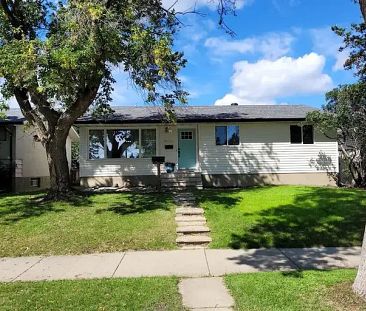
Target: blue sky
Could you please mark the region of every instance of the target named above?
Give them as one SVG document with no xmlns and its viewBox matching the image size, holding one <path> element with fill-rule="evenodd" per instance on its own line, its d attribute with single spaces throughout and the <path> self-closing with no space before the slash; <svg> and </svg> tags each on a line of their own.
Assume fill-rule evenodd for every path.
<svg viewBox="0 0 366 311">
<path fill-rule="evenodd" d="M 352 72 L 343 70 L 343 64 L 347 56 L 347 52 L 340 53 L 338 50 L 342 42 L 330 29 L 332 25 L 348 27 L 352 24 L 362 21 L 358 6 L 351 0 L 237 0 L 238 7 L 236 16 L 227 17 L 226 22 L 236 34 L 233 38 L 217 26 L 216 0 L 161 0 L 168 9 L 173 3 L 175 9 L 179 11 L 191 10 L 195 5 L 197 11 L 206 15 L 188 14 L 180 17 L 183 24 L 176 38 L 175 45 L 176 50 L 183 51 L 188 62 L 180 74 L 184 89 L 190 93 L 188 100 L 189 105 L 226 105 L 235 102 L 241 104 L 304 104 L 320 108 L 325 102 L 325 93 L 338 85 L 355 81 Z M 126 73 L 116 68 L 113 73 L 116 80 L 114 87 L 112 106 L 129 106 L 144 105 L 144 97 L 131 83 Z M 18 107 L 16 102 L 13 98 L 9 103 L 11 107 Z"/>
<path fill-rule="evenodd" d="M 227 18 L 227 22 L 236 33 L 236 37 L 231 37 L 217 27 L 217 16 L 211 0 L 178 0 L 175 7 L 179 10 L 187 10 L 195 4 L 198 11 L 205 13 L 204 17 L 197 15 L 186 15 L 181 19 L 185 25 L 177 35 L 175 49 L 184 51 L 188 64 L 180 73 L 185 89 L 190 93 L 189 105 L 206 105 L 238 103 L 243 104 L 304 104 L 319 107 L 323 104 L 325 92 L 338 85 L 355 81 L 352 73 L 343 69 L 343 63 L 348 54 L 338 52 L 341 41 L 330 29 L 331 25 L 346 26 L 361 20 L 359 9 L 351 0 L 241 0 L 238 4 L 237 16 Z M 129 82 L 125 74 L 116 70 L 115 75 L 117 82 L 113 96 L 113 105 L 143 105 L 143 99 Z M 165 6 L 169 6 L 174 0 L 164 0 Z"/>
</svg>

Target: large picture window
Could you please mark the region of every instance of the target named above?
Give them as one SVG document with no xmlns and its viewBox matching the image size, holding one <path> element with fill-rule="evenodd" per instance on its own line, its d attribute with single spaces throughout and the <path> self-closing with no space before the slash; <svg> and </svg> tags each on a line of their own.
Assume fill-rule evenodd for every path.
<svg viewBox="0 0 366 311">
<path fill-rule="evenodd" d="M 89 159 L 118 158 L 122 158 L 135 159 L 143 157 L 147 158 L 156 155 L 156 129 L 113 129 L 101 130 L 89 130 Z"/>
<path fill-rule="evenodd" d="M 229 125 L 231 126 L 217 126 L 215 127 L 216 145 L 239 145 L 240 141 L 239 130 L 239 126 L 233 125 Z"/>
<path fill-rule="evenodd" d="M 107 158 L 139 158 L 140 153 L 139 144 L 139 129 L 114 129 L 112 130 L 107 130 Z"/>
<path fill-rule="evenodd" d="M 290 138 L 291 144 L 314 144 L 314 135 L 313 126 L 311 125 L 297 126 L 299 125 L 291 125 L 290 128 Z"/>
<path fill-rule="evenodd" d="M 89 133 L 89 159 L 103 159 L 104 157 L 104 130 L 90 130 Z"/>
</svg>

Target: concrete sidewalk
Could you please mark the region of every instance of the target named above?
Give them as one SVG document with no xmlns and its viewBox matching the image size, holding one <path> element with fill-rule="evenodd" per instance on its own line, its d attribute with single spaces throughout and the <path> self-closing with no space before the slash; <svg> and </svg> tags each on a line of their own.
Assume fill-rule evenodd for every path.
<svg viewBox="0 0 366 311">
<path fill-rule="evenodd" d="M 157 251 L 133 251 L 72 256 L 53 256 L 45 257 L 41 256 L 12 258 L 0 258 L 0 282 L 76 279 L 123 277 L 162 276 L 199 277 L 218 276 L 234 273 L 303 269 L 355 268 L 359 263 L 361 250 L 359 247 L 345 248 L 337 247 L 325 248 L 285 249 L 258 249 L 248 250 L 212 249 Z"/>
</svg>

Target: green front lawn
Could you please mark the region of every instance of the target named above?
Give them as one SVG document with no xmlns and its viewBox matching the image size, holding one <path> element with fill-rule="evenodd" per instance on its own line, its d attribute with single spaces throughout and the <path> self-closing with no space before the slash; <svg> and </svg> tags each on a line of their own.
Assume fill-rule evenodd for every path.
<svg viewBox="0 0 366 311">
<path fill-rule="evenodd" d="M 175 278 L 138 278 L 134 279 L 112 279 L 65 281 L 29 282 L 0 283 L 0 310 L 43 310 L 47 311 L 56 310 L 134 310 L 183 310 L 181 299 L 177 289 L 177 284 L 178 280 Z"/>
<path fill-rule="evenodd" d="M 331 310 L 351 310 L 356 311 L 366 310 L 366 303 L 354 295 L 352 291 L 351 286 L 356 274 L 355 270 L 333 270 L 331 271 L 278 272 L 272 272 L 245 274 L 227 276 L 225 280 L 228 287 L 235 300 L 237 310 L 258 311 L 295 311 L 316 310 L 320 311 Z"/>
<path fill-rule="evenodd" d="M 37 203 L 37 195 L 14 195 L 0 196 L 0 257 L 13 256 L 75 254 L 99 252 L 110 252 L 131 249 L 145 249 L 154 250 L 175 248 L 175 223 L 174 216 L 175 206 L 169 195 L 155 194 L 123 193 L 115 193 L 113 194 L 95 194 L 87 196 L 76 196 L 73 203 L 58 202 L 52 203 Z"/>
<path fill-rule="evenodd" d="M 207 190 L 197 193 L 200 204 L 204 209 L 213 240 L 211 247 L 218 248 L 300 247 L 325 246 L 356 246 L 361 244 L 363 232 L 366 221 L 366 191 L 362 190 L 318 187 L 284 186 L 271 186 L 237 190 Z"/>
</svg>

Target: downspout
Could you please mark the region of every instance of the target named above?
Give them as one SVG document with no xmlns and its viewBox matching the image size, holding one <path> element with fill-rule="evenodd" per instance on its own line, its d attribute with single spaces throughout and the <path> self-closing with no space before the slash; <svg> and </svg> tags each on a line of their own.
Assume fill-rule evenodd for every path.
<svg viewBox="0 0 366 311">
<path fill-rule="evenodd" d="M 10 175 L 11 180 L 10 191 L 12 192 L 14 189 L 14 185 L 15 179 L 14 181 L 15 166 L 13 163 L 13 131 L 15 127 L 13 125 L 10 130 L 8 127 L 5 127 L 6 131 L 9 135 L 9 140 L 10 144 L 9 149 L 10 156 L 9 154 L 10 168 Z"/>
<path fill-rule="evenodd" d="M 12 127 L 12 130 L 9 130 L 10 142 L 10 160 L 11 182 L 11 187 L 10 191 L 13 192 L 15 184 L 15 166 L 13 162 L 13 133 L 14 127 Z"/>
</svg>

